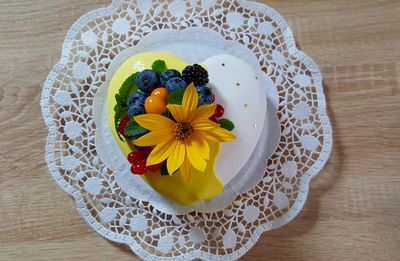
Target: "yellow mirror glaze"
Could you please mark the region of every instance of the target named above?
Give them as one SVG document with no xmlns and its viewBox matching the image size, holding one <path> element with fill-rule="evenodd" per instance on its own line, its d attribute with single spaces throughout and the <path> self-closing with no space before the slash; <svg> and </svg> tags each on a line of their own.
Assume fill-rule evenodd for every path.
<svg viewBox="0 0 400 261">
<path fill-rule="evenodd" d="M 198 201 L 212 198 L 222 192 L 223 188 L 223 184 L 216 175 L 214 169 L 215 162 L 220 146 L 218 143 L 209 143 L 211 152 L 210 159 L 207 164 L 207 168 L 205 172 L 200 172 L 194 169 L 188 182 L 184 181 L 179 171 L 171 176 L 161 176 L 160 172 L 142 175 L 142 178 L 159 193 L 176 202 L 185 205 L 190 205 Z M 119 138 L 114 126 L 114 107 L 116 103 L 115 96 L 118 92 L 122 84 L 131 74 L 135 73 L 135 64 L 140 64 L 145 69 L 150 69 L 153 62 L 159 59 L 165 61 L 168 68 L 175 69 L 181 72 L 187 64 L 172 54 L 164 52 L 148 52 L 135 55 L 126 60 L 117 70 L 112 77 L 108 89 L 108 123 L 113 135 L 124 155 L 126 156 L 131 152 L 135 150 L 133 145 L 128 141 L 122 142 Z"/>
</svg>

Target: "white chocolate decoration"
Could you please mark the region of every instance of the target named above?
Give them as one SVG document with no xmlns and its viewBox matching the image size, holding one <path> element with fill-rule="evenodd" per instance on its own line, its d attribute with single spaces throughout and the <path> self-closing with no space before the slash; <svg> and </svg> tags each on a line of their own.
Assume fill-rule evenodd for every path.
<svg viewBox="0 0 400 261">
<path fill-rule="evenodd" d="M 212 90 L 216 97 L 215 103 L 220 104 L 225 108 L 225 113 L 223 117 L 231 120 L 236 125 L 232 132 L 236 135 L 236 140 L 229 142 L 221 143 L 221 149 L 216 161 L 215 168 L 215 172 L 225 186 L 236 175 L 249 159 L 259 140 L 264 124 L 267 104 L 265 91 L 257 77 L 258 75 L 249 65 L 239 58 L 229 55 L 222 54 L 210 57 L 203 62 L 208 71 L 210 81 L 208 85 Z"/>
</svg>

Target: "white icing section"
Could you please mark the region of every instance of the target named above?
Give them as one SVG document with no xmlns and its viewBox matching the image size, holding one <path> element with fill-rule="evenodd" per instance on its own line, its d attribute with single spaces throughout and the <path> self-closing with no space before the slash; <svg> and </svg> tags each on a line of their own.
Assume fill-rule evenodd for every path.
<svg viewBox="0 0 400 261">
<path fill-rule="evenodd" d="M 250 155 L 254 150 L 260 137 L 264 123 L 267 104 L 265 98 L 266 94 L 258 79 L 258 75 L 247 63 L 240 59 L 231 55 L 221 54 L 206 59 L 203 63 L 208 69 L 210 82 L 207 86 L 211 87 L 216 97 L 216 103 L 222 105 L 225 109 L 225 113 L 223 117 L 231 120 L 236 125 L 232 132 L 236 135 L 236 140 L 225 143 L 221 143 L 221 149 L 216 162 L 215 168 L 217 176 L 220 178 L 224 185 L 229 183 L 232 179 L 241 169 L 249 159 Z"/>
</svg>

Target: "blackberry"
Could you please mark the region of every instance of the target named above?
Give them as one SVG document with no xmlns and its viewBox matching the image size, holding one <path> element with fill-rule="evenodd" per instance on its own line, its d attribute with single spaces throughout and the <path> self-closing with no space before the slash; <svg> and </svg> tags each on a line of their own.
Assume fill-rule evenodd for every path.
<svg viewBox="0 0 400 261">
<path fill-rule="evenodd" d="M 209 82 L 207 70 L 197 64 L 193 64 L 195 65 L 185 67 L 185 68 L 182 72 L 182 77 L 185 81 L 188 85 L 192 82 L 193 82 L 195 86 L 208 84 L 207 83 Z"/>
</svg>

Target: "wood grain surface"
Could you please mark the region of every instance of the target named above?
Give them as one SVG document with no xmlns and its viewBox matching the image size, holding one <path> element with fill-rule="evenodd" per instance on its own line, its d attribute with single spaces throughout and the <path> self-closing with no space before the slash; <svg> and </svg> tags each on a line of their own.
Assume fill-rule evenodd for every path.
<svg viewBox="0 0 400 261">
<path fill-rule="evenodd" d="M 309 197 L 303 210 L 295 220 L 282 228 L 263 234 L 253 249 L 244 256 L 242 260 L 400 260 L 400 4 L 400 0 L 271 0 L 266 2 L 285 17 L 295 33 L 299 47 L 313 58 L 322 70 L 329 113 L 333 127 L 334 144 L 331 158 L 322 172 L 312 181 Z M 54 183 L 44 161 L 44 149 L 47 130 L 42 119 L 39 103 L 42 84 L 52 67 L 60 58 L 61 46 L 67 31 L 76 19 L 90 10 L 108 5 L 111 1 L 101 0 L 0 0 L 0 226 L 0 260 L 137 260 L 128 248 L 107 241 L 90 229 L 75 209 L 73 200 Z"/>
</svg>

